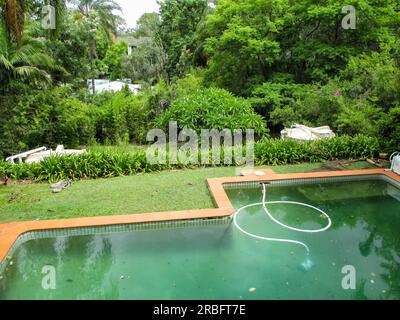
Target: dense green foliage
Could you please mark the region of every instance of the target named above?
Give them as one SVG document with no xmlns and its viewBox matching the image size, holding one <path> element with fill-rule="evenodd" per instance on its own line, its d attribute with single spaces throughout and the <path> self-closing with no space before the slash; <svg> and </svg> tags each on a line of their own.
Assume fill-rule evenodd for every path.
<svg viewBox="0 0 400 320">
<path fill-rule="evenodd" d="M 182 77 L 192 64 L 193 53 L 195 49 L 194 40 L 196 30 L 198 25 L 202 20 L 207 10 L 207 0 L 169 0 L 161 2 L 160 7 L 161 26 L 160 27 L 160 36 L 167 55 L 166 70 L 169 79 L 176 77 Z"/>
<path fill-rule="evenodd" d="M 112 44 L 107 52 L 103 61 L 106 66 L 107 66 L 111 80 L 119 79 L 123 79 L 125 77 L 126 73 L 122 65 L 122 61 L 128 49 L 128 45 L 123 41 Z"/>
<path fill-rule="evenodd" d="M 208 16 L 207 27 L 209 37 L 205 40 L 205 50 L 210 57 L 208 79 L 217 85 L 222 86 L 238 94 L 249 94 L 254 85 L 267 81 L 277 72 L 290 74 L 297 83 L 325 82 L 338 73 L 347 63 L 350 57 L 388 47 L 394 49 L 399 26 L 399 5 L 397 0 L 382 0 L 378 1 L 358 0 L 351 3 L 357 9 L 357 23 L 355 31 L 342 29 L 341 21 L 344 16 L 340 10 L 349 3 L 337 0 L 312 1 L 306 0 L 293 2 L 286 0 L 220 0 L 214 13 Z"/>
<path fill-rule="evenodd" d="M 88 106 L 76 99 L 69 96 L 69 90 L 61 88 L 56 90 L 45 90 L 37 91 L 35 95 L 22 95 L 15 97 L 16 101 L 9 101 L 10 96 L 6 95 L 1 100 L 4 104 L 8 103 L 10 106 L 7 112 L 7 121 L 1 121 L 3 133 L 0 139 L 1 150 L 5 155 L 9 154 L 32 147 L 36 147 L 43 145 L 56 145 L 59 140 L 63 141 L 68 146 L 77 146 L 87 144 L 94 135 L 93 126 L 92 124 L 94 120 L 91 115 L 91 106 Z"/>
<path fill-rule="evenodd" d="M 92 143 L 117 144 L 122 142 L 127 143 L 145 143 L 146 134 L 150 127 L 151 120 L 154 116 L 155 111 L 150 108 L 146 97 L 142 95 L 136 96 L 130 93 L 122 92 L 115 94 L 104 94 L 93 97 L 86 102 L 81 101 L 78 97 L 71 97 L 71 89 L 65 88 L 49 89 L 37 91 L 35 95 L 26 94 L 19 97 L 17 101 L 9 101 L 9 96 L 1 97 L 0 101 L 11 105 L 4 117 L 7 121 L 0 119 L 0 124 L 4 133 L 0 138 L 0 150 L 6 155 L 12 154 L 19 151 L 44 145 L 54 147 L 61 142 L 67 147 L 73 148 L 88 145 Z"/>
<path fill-rule="evenodd" d="M 145 150 L 137 150 L 132 152 L 121 153 L 103 152 L 90 152 L 82 156 L 51 157 L 38 164 L 31 164 L 13 165 L 6 162 L 0 162 L 0 177 L 7 176 L 12 179 L 21 180 L 49 181 L 51 182 L 66 178 L 76 179 L 89 178 L 98 178 L 129 175 L 146 172 L 150 172 L 178 168 L 185 168 L 194 167 L 194 165 L 180 163 L 176 165 L 164 164 L 148 164 Z M 360 135 L 353 137 L 345 136 L 327 140 L 299 144 L 293 141 L 272 139 L 264 139 L 255 144 L 255 161 L 257 165 L 275 165 L 306 162 L 320 162 L 324 160 L 353 159 L 376 156 L 379 149 L 377 140 Z M 221 160 L 224 155 L 221 151 Z"/>
<path fill-rule="evenodd" d="M 289 140 L 279 140 L 266 138 L 258 142 L 255 146 L 255 156 L 256 160 L 259 165 L 273 165 L 304 162 L 316 162 L 324 160 L 352 159 L 367 158 L 373 158 L 377 155 L 379 148 L 379 144 L 377 139 L 361 135 L 357 135 L 353 137 L 347 136 L 343 136 L 328 140 L 320 140 L 312 142 L 300 143 Z"/>
<path fill-rule="evenodd" d="M 254 129 L 255 133 L 259 135 L 266 133 L 265 121 L 258 115 L 253 110 L 250 103 L 244 99 L 235 97 L 227 91 L 220 89 L 212 88 L 198 91 L 188 96 L 184 96 L 174 101 L 167 111 L 158 118 L 156 123 L 162 128 L 168 128 L 169 122 L 176 121 L 179 129 L 189 128 L 199 132 L 203 129 L 215 129 L 219 130 L 228 129 L 232 131 L 236 129 Z"/>
<path fill-rule="evenodd" d="M 400 76 L 400 71 L 396 66 L 396 62 L 386 53 L 373 53 L 369 55 L 361 55 L 350 59 L 347 67 L 325 85 L 296 84 L 289 80 L 284 81 L 280 79 L 265 83 L 254 90 L 251 100 L 256 110 L 268 118 L 271 126 L 290 125 L 294 123 L 303 123 L 316 126 L 328 124 L 338 133 L 352 135 L 360 133 L 378 137 L 391 137 L 389 141 L 382 141 L 382 148 L 393 151 L 400 144 L 400 140 L 396 137 L 395 110 L 398 106 L 400 101 L 400 92 L 398 86 L 398 80 Z"/>
<path fill-rule="evenodd" d="M 56 69 L 56 65 L 53 60 L 45 51 L 43 40 L 34 38 L 26 31 L 22 34 L 19 45 L 11 41 L 8 36 L 4 25 L 0 20 L 0 86 L 4 88 L 14 81 L 29 82 L 36 85 L 50 82 L 50 76 L 48 71 Z"/>
<path fill-rule="evenodd" d="M 330 125 L 338 135 L 346 135 L 362 140 L 358 134 L 368 136 L 365 141 L 385 152 L 395 151 L 400 144 L 400 4 L 397 0 L 356 0 L 351 3 L 356 9 L 356 29 L 342 28 L 344 0 L 298 0 L 220 0 L 212 7 L 207 0 L 163 0 L 158 13 L 146 13 L 139 20 L 135 29 L 126 31 L 118 15 L 119 7 L 113 0 L 27 0 L 23 1 L 5 0 L 0 3 L 0 155 L 5 156 L 43 145 L 50 147 L 63 144 L 67 147 L 78 147 L 92 144 L 145 143 L 146 132 L 156 126 L 167 127 L 169 121 L 177 121 L 180 129 L 255 129 L 258 139 L 263 139 L 258 146 L 258 158 L 270 163 L 283 162 L 280 152 L 276 153 L 268 145 L 269 133 L 275 137 L 284 126 L 300 123 L 312 126 Z M 144 91 L 137 95 L 130 94 L 126 88 L 119 93 L 89 94 L 86 84 L 96 78 L 120 79 L 143 84 Z M 313 161 L 313 157 L 354 157 L 349 150 L 336 155 L 308 155 L 305 145 L 286 142 L 273 142 L 291 146 L 293 161 Z M 57 30 L 41 29 L 41 7 L 45 2 L 57 7 Z M 128 55 L 128 43 L 132 52 Z"/>
<path fill-rule="evenodd" d="M 128 53 L 128 49 L 115 56 L 112 60 L 106 58 L 103 61 L 107 67 L 107 71 L 112 79 L 117 78 L 113 75 L 118 74 L 119 79 L 129 78 L 134 81 L 143 82 L 150 84 L 155 84 L 162 79 L 167 80 L 168 76 L 165 67 L 167 60 L 167 54 L 164 49 L 164 45 L 161 40 L 160 29 L 160 16 L 156 13 L 146 13 L 141 16 L 137 22 L 137 26 L 134 32 L 129 32 L 119 37 L 118 41 L 128 43 L 135 48 Z M 116 53 L 113 44 L 109 51 Z"/>
</svg>

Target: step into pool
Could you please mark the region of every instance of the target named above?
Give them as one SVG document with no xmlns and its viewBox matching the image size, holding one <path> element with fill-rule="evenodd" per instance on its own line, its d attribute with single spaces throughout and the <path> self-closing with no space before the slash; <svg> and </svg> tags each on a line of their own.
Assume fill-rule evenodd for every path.
<svg viewBox="0 0 400 320">
<path fill-rule="evenodd" d="M 308 204 L 326 212 L 333 224 L 325 232 L 305 233 L 287 229 L 269 219 L 261 205 L 247 208 L 237 218 L 241 226 L 249 232 L 266 237 L 289 239 L 306 244 L 309 249 L 308 255 L 303 246 L 291 243 L 265 241 L 250 237 L 239 230 L 229 218 L 224 219 L 154 224 L 132 227 L 127 226 L 110 233 L 100 229 L 89 234 L 64 235 L 60 234 L 46 235 L 23 241 L 14 248 L 6 260 L 0 275 L 0 299 L 263 299 L 400 299 L 400 190 L 398 184 L 385 176 L 372 176 L 276 181 L 266 186 L 267 201 L 290 201 Z M 309 208 L 286 204 L 276 204 L 267 206 L 274 218 L 284 224 L 301 229 L 321 229 L 328 223 L 325 216 Z M 236 209 L 262 201 L 262 186 L 258 183 L 225 184 L 226 193 Z"/>
</svg>

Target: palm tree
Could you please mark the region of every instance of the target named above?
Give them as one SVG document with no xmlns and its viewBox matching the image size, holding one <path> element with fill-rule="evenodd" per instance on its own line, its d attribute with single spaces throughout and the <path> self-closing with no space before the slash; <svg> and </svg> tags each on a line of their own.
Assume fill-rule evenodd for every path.
<svg viewBox="0 0 400 320">
<path fill-rule="evenodd" d="M 7 34 L 11 40 L 16 42 L 18 48 L 21 44 L 24 30 L 25 26 L 25 16 L 28 10 L 27 1 L 25 0 L 0 0 L 0 19 L 4 19 L 4 24 Z M 44 0 L 44 4 L 52 5 L 56 10 L 56 24 L 58 25 L 65 11 L 66 6 L 65 4 L 66 0 Z"/>
<path fill-rule="evenodd" d="M 43 84 L 51 82 L 51 78 L 46 69 L 60 69 L 60 67 L 56 67 L 51 57 L 45 53 L 43 42 L 40 39 L 32 38 L 27 30 L 22 34 L 18 45 L 10 40 L 4 24 L 0 23 L 0 83 L 10 83 L 10 81 L 15 80 L 37 84 Z"/>
<path fill-rule="evenodd" d="M 101 31 L 111 43 L 113 33 L 116 34 L 118 26 L 122 24 L 123 20 L 119 15 L 115 14 L 115 11 L 121 11 L 121 7 L 113 0 L 73 0 L 77 7 L 78 13 L 77 17 L 79 21 L 85 25 L 88 31 L 89 55 L 92 77 L 92 87 L 93 93 L 95 92 L 94 73 L 94 61 L 97 57 L 96 39 L 95 36 L 97 30 Z"/>
<path fill-rule="evenodd" d="M 16 42 L 18 47 L 21 45 L 22 37 L 25 21 L 25 12 L 26 8 L 24 0 L 3 0 L 1 10 L 3 18 L 5 24 L 5 28 L 10 38 Z"/>
<path fill-rule="evenodd" d="M 95 27 L 101 29 L 109 38 L 111 41 L 111 34 L 116 33 L 118 26 L 123 23 L 123 19 L 118 15 L 115 14 L 115 11 L 121 11 L 121 7 L 113 0 L 73 0 L 77 6 L 82 18 L 87 19 L 92 18 L 92 22 L 95 22 Z"/>
</svg>

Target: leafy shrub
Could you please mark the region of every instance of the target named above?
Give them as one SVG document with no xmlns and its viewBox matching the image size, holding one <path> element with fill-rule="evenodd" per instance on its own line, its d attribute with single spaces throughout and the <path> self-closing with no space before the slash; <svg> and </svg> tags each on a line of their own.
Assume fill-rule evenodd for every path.
<svg viewBox="0 0 400 320">
<path fill-rule="evenodd" d="M 54 111 L 56 116 L 54 126 L 52 129 L 53 133 L 53 140 L 51 144 L 63 142 L 61 143 L 69 147 L 77 147 L 88 144 L 90 142 L 95 139 L 95 124 L 96 120 L 94 106 L 85 104 L 76 99 L 71 98 L 67 98 L 59 101 Z"/>
<path fill-rule="evenodd" d="M 64 88 L 48 89 L 37 91 L 32 95 L 27 93 L 20 96 L 14 96 L 14 103 L 0 127 L 0 144 L 5 155 L 36 147 L 43 145 L 50 146 L 54 146 L 61 143 L 68 147 L 75 147 L 86 144 L 90 141 L 95 138 L 94 121 L 92 116 L 94 109 L 93 105 L 88 105 L 70 96 L 69 88 L 65 87 Z"/>
<path fill-rule="evenodd" d="M 107 93 L 108 99 L 102 101 L 102 104 L 98 106 L 96 126 L 96 138 L 99 143 L 116 144 L 121 142 L 132 143 L 144 143 L 151 122 L 155 115 L 155 111 L 148 107 L 145 96 L 141 95 L 136 96 L 130 93 L 121 92 L 110 95 Z"/>
<path fill-rule="evenodd" d="M 374 126 L 375 120 L 381 116 L 381 112 L 367 102 L 351 102 L 344 106 L 342 110 L 338 115 L 337 119 L 334 124 L 339 134 L 354 135 L 361 132 L 367 135 L 374 135 L 375 131 Z"/>
<path fill-rule="evenodd" d="M 121 41 L 119 42 L 114 42 L 111 46 L 107 51 L 106 55 L 103 62 L 107 67 L 109 75 L 111 80 L 126 78 L 126 70 L 123 69 L 122 62 L 123 58 L 128 50 L 128 46 L 126 42 Z"/>
<path fill-rule="evenodd" d="M 30 164 L 14 165 L 4 162 L 0 162 L 0 177 L 7 176 L 16 180 L 55 181 L 66 178 L 78 179 L 87 178 L 104 178 L 164 170 L 175 168 L 191 168 L 196 166 L 194 165 L 179 163 L 175 165 L 165 164 L 151 164 L 147 162 L 146 150 L 137 150 L 130 152 L 119 153 L 105 152 L 89 152 L 81 156 L 75 156 L 51 157 L 38 164 Z M 301 143 L 295 141 L 272 139 L 266 138 L 256 143 L 255 148 L 255 157 L 256 165 L 276 165 L 305 162 L 317 162 L 325 160 L 350 159 L 368 157 L 372 158 L 379 153 L 379 145 L 377 139 L 359 135 L 355 137 L 343 136 L 329 140 Z M 221 166 L 223 166 L 224 153 L 220 152 Z M 232 152 L 232 149 L 224 151 L 226 152 Z"/>
<path fill-rule="evenodd" d="M 144 143 L 147 132 L 155 115 L 155 111 L 149 107 L 148 97 L 141 95 L 136 96 L 125 92 L 100 94 L 91 96 L 84 102 L 72 96 L 68 87 L 35 91 L 35 95 L 24 94 L 19 97 L 13 96 L 8 98 L 15 102 L 7 104 L 11 108 L 1 110 L 0 131 L 0 149 L 5 156 L 41 146 L 54 147 L 58 144 L 63 144 L 69 148 L 74 148 L 95 142 L 112 144 L 116 144 L 121 142 Z"/>
<path fill-rule="evenodd" d="M 157 115 L 162 114 L 172 103 L 174 101 L 179 98 L 184 98 L 194 93 L 203 88 L 203 74 L 204 72 L 200 69 L 192 69 L 184 78 L 178 79 L 174 82 L 168 85 L 167 86 L 166 82 L 162 79 L 152 88 L 144 92 L 146 99 L 146 103 L 147 107 L 151 110 L 155 110 Z"/>
<path fill-rule="evenodd" d="M 380 140 L 380 144 L 382 149 L 388 153 L 392 153 L 396 151 L 399 151 L 400 147 L 400 106 L 393 108 L 387 113 L 383 115 L 381 119 L 378 122 L 377 126 L 378 136 L 384 137 L 388 137 L 388 138 Z"/>
<path fill-rule="evenodd" d="M 188 96 L 179 98 L 160 116 L 156 120 L 156 125 L 162 128 L 167 128 L 170 121 L 177 121 L 179 129 L 189 128 L 199 132 L 203 129 L 215 129 L 220 130 L 227 129 L 231 130 L 240 129 L 254 129 L 256 134 L 261 135 L 267 132 L 264 119 L 255 113 L 251 105 L 247 100 L 235 97 L 230 93 L 222 89 L 211 88 L 207 89 L 199 90 L 195 93 Z"/>
<path fill-rule="evenodd" d="M 282 75 L 282 79 L 276 79 L 280 82 L 267 82 L 255 88 L 252 93 L 252 98 L 249 99 L 257 112 L 269 118 L 271 124 L 274 125 L 285 125 L 284 126 L 303 121 L 304 117 L 302 114 L 302 104 L 306 95 L 312 92 L 313 88 L 308 85 L 296 84 Z"/>
<path fill-rule="evenodd" d="M 350 58 L 347 66 L 334 78 L 323 84 L 301 84 L 293 83 L 289 77 L 285 75 L 256 87 L 253 91 L 250 100 L 257 111 L 268 119 L 270 126 L 279 130 L 284 126 L 300 122 L 311 126 L 330 125 L 337 133 L 351 135 L 362 134 L 370 136 L 375 136 L 381 140 L 396 141 L 396 129 L 390 125 L 390 117 L 395 124 L 395 111 L 390 111 L 397 107 L 400 96 L 400 71 L 395 60 L 387 52 L 383 51 L 379 53 L 362 54 Z M 391 129 L 387 130 L 380 126 L 384 123 Z"/>
<path fill-rule="evenodd" d="M 379 152 L 379 144 L 377 139 L 361 135 L 354 136 L 356 137 L 344 136 L 336 137 L 329 140 L 320 140 L 312 142 L 305 142 L 301 143 L 290 140 L 281 140 L 265 138 L 255 144 L 255 157 L 257 165 L 277 165 L 293 163 L 308 162 L 319 162 L 325 160 L 350 159 L 365 158 L 363 157 L 374 158 Z"/>
<path fill-rule="evenodd" d="M 172 85 L 174 93 L 173 94 L 175 98 L 178 97 L 185 97 L 190 95 L 203 88 L 203 77 L 204 71 L 200 69 L 192 69 L 186 76 L 180 79 L 179 79 Z"/>
</svg>

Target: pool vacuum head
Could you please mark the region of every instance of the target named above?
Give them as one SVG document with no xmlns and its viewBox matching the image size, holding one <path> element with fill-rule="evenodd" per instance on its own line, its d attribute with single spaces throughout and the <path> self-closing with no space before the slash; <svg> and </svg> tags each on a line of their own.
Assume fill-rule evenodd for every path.
<svg viewBox="0 0 400 320">
<path fill-rule="evenodd" d="M 314 265 L 314 263 L 308 258 L 303 262 L 302 261 L 301 266 L 304 271 L 308 271 L 311 270 Z"/>
</svg>

